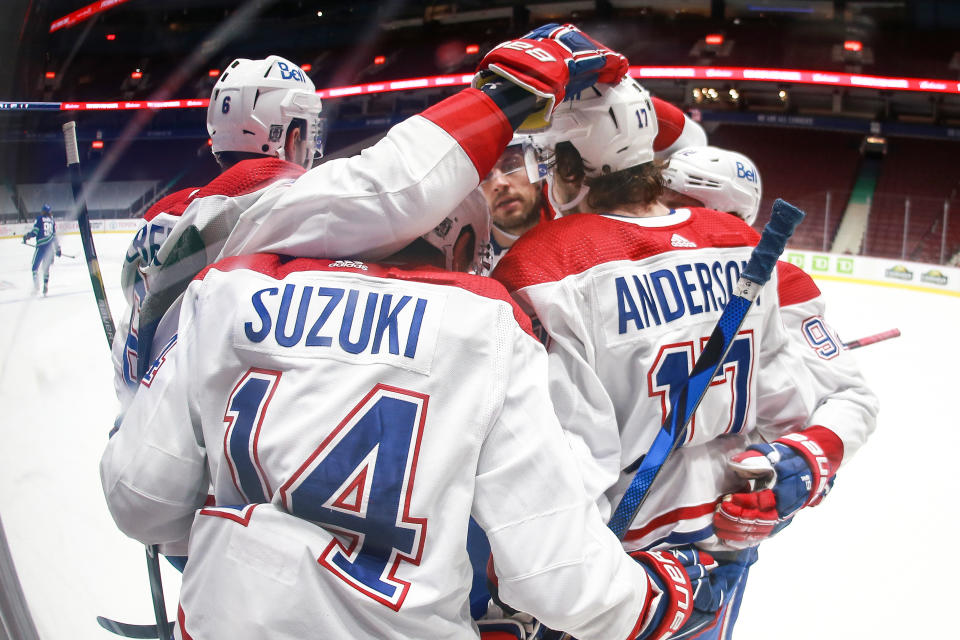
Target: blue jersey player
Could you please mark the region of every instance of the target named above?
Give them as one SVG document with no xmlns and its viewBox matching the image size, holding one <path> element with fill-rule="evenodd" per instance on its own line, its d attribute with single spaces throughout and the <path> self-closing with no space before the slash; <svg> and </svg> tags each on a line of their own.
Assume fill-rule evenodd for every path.
<svg viewBox="0 0 960 640">
<path fill-rule="evenodd" d="M 31 267 L 34 285 L 33 293 L 38 294 L 42 275 L 43 295 L 47 296 L 49 280 L 49 270 L 55 256 L 59 257 L 61 252 L 56 232 L 56 225 L 52 216 L 50 205 L 45 203 L 32 228 L 23 237 L 23 243 L 26 243 L 28 239 L 35 238 L 35 250 Z"/>
</svg>

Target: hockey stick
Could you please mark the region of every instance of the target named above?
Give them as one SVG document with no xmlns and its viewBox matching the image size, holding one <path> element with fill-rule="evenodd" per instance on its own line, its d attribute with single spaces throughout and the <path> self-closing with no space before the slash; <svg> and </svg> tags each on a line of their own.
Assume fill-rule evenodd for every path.
<svg viewBox="0 0 960 640">
<path fill-rule="evenodd" d="M 81 193 L 81 179 L 75 121 L 69 121 L 62 126 L 63 130 L 67 164 L 70 175 L 72 191 L 79 210 L 77 220 L 89 273 L 101 320 L 108 344 L 111 349 L 116 330 L 109 307 L 93 240 L 86 203 Z M 156 636 L 165 640 L 170 637 L 172 629 L 167 619 L 156 545 L 146 546 L 146 555 L 152 600 L 158 631 L 163 634 Z"/>
<path fill-rule="evenodd" d="M 848 349 L 855 349 L 889 339 L 901 336 L 900 329 L 894 328 L 889 330 L 844 343 L 844 346 Z"/>
<path fill-rule="evenodd" d="M 81 181 L 75 121 L 69 121 L 62 126 L 63 130 L 67 162 L 73 194 L 79 210 L 77 218 L 78 227 L 95 297 L 108 344 L 111 349 L 115 331 L 115 327 L 109 307 L 93 240 L 85 198 L 81 198 Z"/>
<path fill-rule="evenodd" d="M 97 616 L 97 622 L 105 629 L 117 635 L 129 638 L 146 639 L 160 638 L 161 637 L 156 624 L 133 624 L 120 622 L 101 616 Z M 173 627 L 175 623 L 170 621 L 168 626 Z"/>
<path fill-rule="evenodd" d="M 78 257 L 72 254 L 66 253 L 61 251 L 60 256 L 69 258 L 74 259 Z M 27 247 L 36 248 L 36 244 L 24 242 L 25 243 L 21 243 Z"/>
<path fill-rule="evenodd" d="M 709 339 L 688 378 L 675 390 L 670 390 L 671 410 L 656 437 L 649 451 L 627 467 L 626 472 L 636 471 L 624 495 L 614 511 L 608 525 L 621 540 L 649 492 L 650 487 L 669 456 L 681 443 L 688 425 L 723 361 L 747 314 L 764 283 L 768 281 L 788 239 L 806 214 L 778 198 L 774 203 L 770 220 L 763 230 L 761 237 L 735 287 L 734 292 L 724 309 Z"/>
</svg>

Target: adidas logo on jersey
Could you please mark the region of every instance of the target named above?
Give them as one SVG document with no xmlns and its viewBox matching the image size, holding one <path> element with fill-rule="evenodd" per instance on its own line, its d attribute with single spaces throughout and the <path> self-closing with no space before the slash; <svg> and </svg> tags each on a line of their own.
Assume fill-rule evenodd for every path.
<svg viewBox="0 0 960 640">
<path fill-rule="evenodd" d="M 678 234 L 674 233 L 671 238 L 671 244 L 673 247 L 692 248 L 698 247 L 697 245 L 691 241 Z"/>
</svg>

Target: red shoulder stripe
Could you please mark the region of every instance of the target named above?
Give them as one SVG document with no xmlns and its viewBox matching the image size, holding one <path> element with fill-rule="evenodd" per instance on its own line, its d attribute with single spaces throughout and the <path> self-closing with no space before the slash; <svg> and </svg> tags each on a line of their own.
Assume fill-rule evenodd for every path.
<svg viewBox="0 0 960 640">
<path fill-rule="evenodd" d="M 144 216 L 144 221 L 149 221 L 161 213 L 171 213 L 171 210 L 178 209 L 177 213 L 171 214 L 179 216 L 183 211 L 177 206 L 186 199 L 198 188 L 194 187 L 183 189 L 167 195 L 156 202 L 148 209 Z"/>
<path fill-rule="evenodd" d="M 797 266 L 785 261 L 777 261 L 778 291 L 781 307 L 802 303 L 820 296 L 821 292 L 811 277 Z"/>
<path fill-rule="evenodd" d="M 528 286 L 558 281 L 568 276 L 584 272 L 600 264 L 616 261 L 639 261 L 664 253 L 715 247 L 742 247 L 755 245 L 758 233 L 737 217 L 712 210 L 691 208 L 689 217 L 672 224 L 667 216 L 660 218 L 665 226 L 642 226 L 627 219 L 614 219 L 595 214 L 576 214 L 541 223 L 523 235 L 502 258 L 492 275 L 513 292 Z"/>
<path fill-rule="evenodd" d="M 438 284 L 458 287 L 480 296 L 508 303 L 512 309 L 515 320 L 525 332 L 535 339 L 531 320 L 509 294 L 505 287 L 499 282 L 491 278 L 456 272 L 441 270 L 431 270 L 419 269 L 412 271 L 395 268 L 388 271 L 388 277 L 399 279 Z"/>
<path fill-rule="evenodd" d="M 236 197 L 255 192 L 283 179 L 296 179 L 305 173 L 304 167 L 272 157 L 266 157 L 241 161 L 225 171 L 207 185 L 196 191 L 193 196 L 181 202 L 170 211 L 173 215 L 180 215 L 196 199 L 217 195 Z"/>
</svg>

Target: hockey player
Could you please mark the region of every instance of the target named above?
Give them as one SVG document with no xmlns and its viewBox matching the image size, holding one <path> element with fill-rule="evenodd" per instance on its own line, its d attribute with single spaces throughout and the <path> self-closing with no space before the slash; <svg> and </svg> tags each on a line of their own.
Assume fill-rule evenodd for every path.
<svg viewBox="0 0 960 640">
<path fill-rule="evenodd" d="M 33 227 L 22 237 L 22 241 L 25 245 L 29 239 L 35 238 L 35 250 L 31 266 L 33 282 L 33 292 L 36 296 L 40 292 L 42 280 L 42 292 L 45 297 L 48 292 L 50 268 L 55 257 L 61 257 L 61 250 L 56 231 L 56 225 L 51 213 L 51 205 L 44 203 L 41 209 L 41 213 L 36 217 Z"/>
<path fill-rule="evenodd" d="M 396 246 L 403 237 L 400 223 L 422 226 L 414 215 L 426 216 L 437 207 L 437 194 L 455 194 L 489 170 L 509 135 L 509 129 L 517 126 L 531 111 L 542 121 L 562 97 L 567 83 L 574 89 L 621 75 L 627 61 L 602 49 L 570 28 L 557 35 L 574 37 L 564 45 L 549 39 L 511 41 L 486 57 L 477 80 L 480 91 L 468 90 L 429 109 L 421 116 L 394 128 L 385 140 L 359 157 L 322 166 L 279 191 L 268 188 L 245 210 L 211 187 L 194 195 L 189 206 L 194 210 L 209 197 L 217 206 L 208 217 L 198 216 L 198 224 L 185 224 L 187 210 L 152 264 L 145 266 L 149 293 L 172 289 L 214 256 L 247 251 L 253 247 L 352 255 L 361 252 L 383 253 Z M 578 46 L 588 44 L 587 65 L 578 63 Z M 547 56 L 528 55 L 529 50 L 550 52 Z M 175 297 L 165 291 L 164 303 Z M 150 287 L 151 268 L 157 277 Z M 271 225 L 261 224 L 269 213 Z"/>
<path fill-rule="evenodd" d="M 536 136 L 516 135 L 493 169 L 480 184 L 491 210 L 493 223 L 491 263 L 494 267 L 517 238 L 541 221 L 552 219 L 565 211 L 574 210 L 579 201 L 559 203 L 545 187 L 543 179 L 547 174 L 546 165 L 539 160 L 542 150 L 537 148 Z M 666 158 L 679 149 L 706 144 L 706 135 L 702 127 L 673 105 L 659 98 L 651 97 L 658 123 L 658 132 L 654 142 L 655 158 L 659 160 Z"/>
<path fill-rule="evenodd" d="M 270 56 L 261 60 L 236 59 L 222 73 L 212 91 L 206 126 L 211 139 L 211 150 L 223 174 L 205 189 L 187 188 L 164 197 L 148 210 L 126 253 L 120 282 L 129 310 L 122 317 L 113 346 L 115 386 L 123 408 L 129 403 L 139 381 L 140 311 L 147 293 L 144 276 L 185 211 L 198 199 L 211 198 L 206 207 L 192 209 L 188 216 L 191 220 L 210 215 L 211 206 L 230 206 L 229 198 L 244 194 L 253 198 L 269 186 L 292 181 L 313 165 L 316 154 L 322 153 L 321 102 L 309 77 L 293 63 L 279 56 Z"/>
<path fill-rule="evenodd" d="M 654 118 L 656 122 L 655 135 L 653 142 L 653 158 L 657 161 L 664 161 L 677 151 L 684 148 L 707 145 L 707 138 L 704 129 L 680 109 L 668 102 L 650 95 L 650 112 L 643 112 L 648 119 Z M 580 180 L 557 181 L 557 175 L 542 168 L 540 172 L 546 174 L 545 191 L 554 217 L 580 211 L 581 203 L 589 188 Z M 537 132 L 532 136 L 533 144 L 541 156 L 549 155 L 553 145 L 553 135 L 556 131 L 549 130 Z M 546 160 L 541 160 L 542 167 Z"/>
<path fill-rule="evenodd" d="M 152 357 L 143 357 L 165 341 L 153 337 L 162 314 L 182 292 L 193 275 L 218 258 L 267 250 L 308 257 L 350 257 L 383 258 L 438 224 L 490 171 L 517 128 L 528 119 L 527 127 L 543 127 L 569 88 L 574 92 L 594 82 L 609 82 L 626 72 L 627 60 L 572 29 L 547 37 L 509 41 L 485 56 L 472 88 L 466 89 L 393 127 L 381 141 L 357 156 L 326 162 L 298 176 L 302 169 L 277 157 L 239 162 L 211 183 L 168 209 L 173 214 L 183 212 L 161 244 L 126 270 L 139 273 L 145 282 L 145 296 L 133 308 L 130 330 L 115 343 L 116 366 L 128 391 L 132 391 Z M 293 64 L 273 56 L 265 61 L 234 61 L 223 74 L 212 92 L 207 121 L 215 151 L 277 153 L 295 118 L 302 119 L 320 110 L 308 78 Z M 310 144 L 316 129 L 308 125 L 301 141 Z"/>
<path fill-rule="evenodd" d="M 739 219 L 703 209 L 670 210 L 657 202 L 664 184 L 652 150 L 657 126 L 649 93 L 627 78 L 618 87 L 593 87 L 556 111 L 549 135 L 556 147 L 552 182 L 562 197 L 581 197 L 580 213 L 539 225 L 520 239 L 493 272 L 525 310 L 537 317 L 549 336 L 551 396 L 576 454 L 588 493 L 596 499 L 604 517 L 609 517 L 632 478 L 625 470 L 648 449 L 669 411 L 670 386 L 682 383 L 707 340 L 756 241 L 757 233 Z M 815 465 L 805 471 L 811 483 L 803 504 L 819 499 L 842 458 L 842 441 L 827 428 L 806 424 L 814 406 L 814 384 L 798 350 L 783 330 L 774 277 L 746 319 L 724 363 L 724 374 L 712 384 L 686 433 L 684 444 L 668 459 L 626 535 L 626 549 L 655 549 L 695 542 L 699 548 L 735 552 L 713 533 L 713 513 L 722 496 L 741 491 L 743 480 L 727 459 L 751 445 L 775 441 L 798 453 L 814 450 Z M 704 634 L 731 633 L 743 584 Z M 755 557 L 746 552 L 735 561 L 747 566 Z"/>
<path fill-rule="evenodd" d="M 824 318 L 825 304 L 813 279 L 794 264 L 781 261 L 777 263 L 779 304 L 787 335 L 799 345 L 816 386 L 816 407 L 808 422 L 817 425 L 828 425 L 842 441 L 843 462 L 848 461 L 876 428 L 877 398 L 866 385 L 853 354 L 843 348 L 843 343 Z M 773 487 L 724 496 L 712 519 L 717 537 L 733 547 L 748 547 L 756 544 L 787 525 L 805 498 L 804 473 L 789 473 L 788 466 L 796 466 L 797 451 L 783 444 L 763 445 L 733 456 L 731 463 L 734 470 L 749 479 L 777 479 Z M 682 149 L 673 155 L 663 173 L 666 187 L 662 202 L 671 208 L 702 207 L 735 215 L 751 225 L 755 222 L 762 194 L 761 175 L 753 162 L 742 153 L 710 146 Z"/>
<path fill-rule="evenodd" d="M 123 532 L 149 545 L 190 537 L 189 560 L 183 573 L 176 638 L 310 638 L 352 639 L 477 638 L 477 631 L 465 608 L 471 570 L 465 549 L 467 522 L 471 514 L 488 534 L 496 562 L 500 594 L 553 628 L 568 630 L 579 638 L 668 638 L 705 599 L 716 609 L 723 587 L 711 581 L 712 558 L 694 552 L 625 554 L 586 494 L 550 402 L 546 375 L 547 357 L 524 315 L 496 281 L 441 268 L 450 264 L 477 271 L 485 259 L 481 244 L 467 241 L 489 234 L 489 214 L 481 194 L 475 192 L 442 225 L 379 264 L 348 260 L 295 259 L 271 253 L 226 258 L 202 270 L 172 310 L 180 329 L 156 359 L 101 460 L 102 485 L 112 514 Z"/>
<path fill-rule="evenodd" d="M 552 213 L 545 200 L 537 169 L 539 165 L 529 136 L 517 135 L 512 141 L 489 173 L 481 183 L 481 189 L 491 210 L 492 223 L 491 244 L 491 267 L 495 265 L 517 238 L 541 221 L 552 218 Z"/>
</svg>

